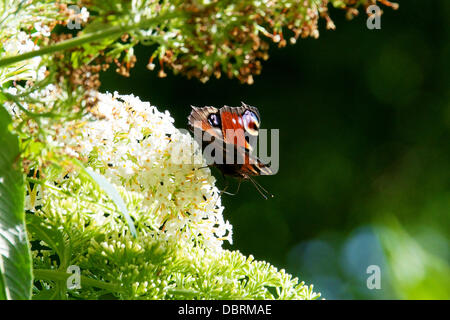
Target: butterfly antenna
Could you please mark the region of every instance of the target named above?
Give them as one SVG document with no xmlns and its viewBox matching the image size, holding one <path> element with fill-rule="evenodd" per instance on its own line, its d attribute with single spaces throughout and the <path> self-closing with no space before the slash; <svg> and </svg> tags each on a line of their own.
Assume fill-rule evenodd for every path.
<svg viewBox="0 0 450 320">
<path fill-rule="evenodd" d="M 247 176 L 249 179 L 253 184 L 257 190 L 266 201 L 268 198 L 269 197 L 274 197 L 274 195 L 269 192 L 263 187 L 255 180 L 250 176 Z"/>
</svg>

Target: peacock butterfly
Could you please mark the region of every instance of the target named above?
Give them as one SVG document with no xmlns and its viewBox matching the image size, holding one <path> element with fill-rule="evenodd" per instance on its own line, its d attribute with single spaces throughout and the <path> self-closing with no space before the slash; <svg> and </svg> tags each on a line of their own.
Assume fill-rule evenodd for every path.
<svg viewBox="0 0 450 320">
<path fill-rule="evenodd" d="M 208 162 L 218 168 L 224 176 L 231 176 L 239 179 L 238 192 L 241 181 L 247 179 L 251 181 L 262 196 L 267 200 L 267 195 L 274 197 L 251 177 L 254 176 L 273 174 L 269 167 L 252 154 L 259 133 L 260 121 L 260 116 L 257 108 L 244 103 L 239 107 L 234 107 L 224 106 L 219 109 L 209 106 L 199 108 L 192 106 L 192 110 L 188 118 L 189 129 L 194 132 L 194 136 L 202 147 L 203 151 L 212 146 L 212 156 L 214 160 Z M 201 135 L 196 134 L 200 131 Z"/>
</svg>

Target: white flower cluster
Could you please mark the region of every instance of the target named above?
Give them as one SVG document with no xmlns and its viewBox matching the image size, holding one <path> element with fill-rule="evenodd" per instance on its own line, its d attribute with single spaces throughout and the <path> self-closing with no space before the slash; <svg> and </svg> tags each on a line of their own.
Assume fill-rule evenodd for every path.
<svg viewBox="0 0 450 320">
<path fill-rule="evenodd" d="M 36 57 L 29 60 L 20 62 L 4 68 L 0 68 L 0 86 L 4 83 L 13 80 L 40 80 L 44 78 L 46 69 L 45 66 L 40 66 L 42 58 L 40 57 Z M 33 41 L 30 35 L 22 31 L 20 31 L 8 39 L 3 43 L 1 43 L 2 47 L 0 51 L 0 58 L 8 56 L 14 56 L 40 49 Z"/>
<path fill-rule="evenodd" d="M 48 142 L 56 145 L 72 156 L 87 159 L 93 170 L 99 170 L 112 183 L 119 188 L 123 187 L 129 193 L 143 195 L 140 209 L 153 214 L 153 221 L 157 226 L 156 234 L 160 237 L 193 244 L 202 243 L 209 248 L 220 249 L 224 240 L 232 242 L 232 226 L 223 219 L 220 192 L 214 185 L 215 179 L 211 174 L 209 168 L 202 168 L 206 164 L 185 164 L 189 161 L 174 161 L 173 155 L 181 150 L 191 150 L 198 154 L 200 150 L 192 137 L 187 133 L 183 133 L 174 127 L 172 118 L 168 112 L 161 113 L 156 108 L 134 96 L 125 96 L 114 94 L 99 94 L 97 108 L 98 120 L 68 123 L 57 129 L 55 137 L 50 137 Z"/>
<path fill-rule="evenodd" d="M 46 43 L 54 26 L 55 19 L 74 21 L 85 24 L 89 18 L 89 13 L 86 7 L 79 8 L 73 5 L 69 7 L 77 10 L 67 8 L 67 11 L 62 11 L 62 7 L 50 2 L 22 1 L 19 5 L 13 1 L 7 1 L 0 4 L 0 58 L 15 56 L 40 49 L 36 43 Z M 40 65 L 42 57 L 36 57 L 29 60 L 20 62 L 7 67 L 0 68 L 0 86 L 6 82 L 13 80 L 42 80 L 45 74 L 46 68 Z M 47 14 L 35 14 L 43 12 Z"/>
</svg>

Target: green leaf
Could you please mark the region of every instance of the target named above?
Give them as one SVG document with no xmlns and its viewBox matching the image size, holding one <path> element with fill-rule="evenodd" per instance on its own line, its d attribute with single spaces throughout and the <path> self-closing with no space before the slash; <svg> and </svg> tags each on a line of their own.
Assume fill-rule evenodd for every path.
<svg viewBox="0 0 450 320">
<path fill-rule="evenodd" d="M 33 214 L 27 214 L 26 218 L 28 231 L 30 232 L 32 236 L 45 242 L 50 248 L 54 250 L 60 259 L 60 261 L 66 261 L 67 257 L 64 240 L 64 238 L 60 230 L 54 228 L 50 225 L 46 224 L 46 220 L 41 217 L 37 216 Z"/>
<path fill-rule="evenodd" d="M 41 290 L 38 294 L 34 295 L 32 299 L 35 300 L 52 300 L 57 294 L 57 293 L 56 289 L 53 288 L 48 290 L 46 289 Z"/>
<path fill-rule="evenodd" d="M 19 155 L 20 155 L 18 138 L 9 131 L 9 126 L 11 122 L 11 118 L 3 106 L 0 106 L 0 222 L 0 299 L 31 299 L 32 277 L 32 271 L 31 256 L 24 221 L 24 181 L 20 166 Z"/>
</svg>

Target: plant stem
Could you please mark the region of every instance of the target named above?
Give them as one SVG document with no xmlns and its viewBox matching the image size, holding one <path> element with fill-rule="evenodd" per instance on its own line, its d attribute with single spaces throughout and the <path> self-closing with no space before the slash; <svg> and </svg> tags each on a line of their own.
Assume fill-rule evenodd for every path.
<svg viewBox="0 0 450 320">
<path fill-rule="evenodd" d="M 0 60 L 0 67 L 4 67 L 21 61 L 30 59 L 35 57 L 53 53 L 60 51 L 65 50 L 79 46 L 83 44 L 89 43 L 103 39 L 113 37 L 117 37 L 126 32 L 155 25 L 163 21 L 178 17 L 180 17 L 180 13 L 170 12 L 167 14 L 151 18 L 135 23 L 127 25 L 121 25 L 109 27 L 105 29 L 85 34 L 75 38 L 67 40 L 45 47 L 41 49 L 25 53 L 17 56 L 7 57 Z"/>
<path fill-rule="evenodd" d="M 45 269 L 35 269 L 33 272 L 35 279 L 41 280 L 62 281 L 66 281 L 71 274 L 62 271 Z M 81 286 L 95 287 L 107 290 L 111 292 L 115 292 L 122 291 L 121 287 L 117 285 L 98 280 L 92 279 L 80 274 Z"/>
</svg>

